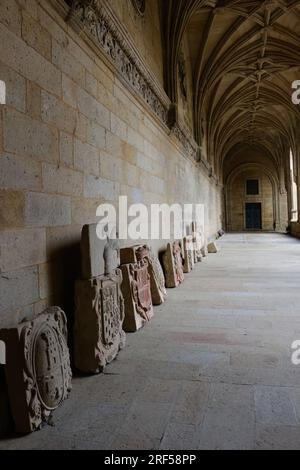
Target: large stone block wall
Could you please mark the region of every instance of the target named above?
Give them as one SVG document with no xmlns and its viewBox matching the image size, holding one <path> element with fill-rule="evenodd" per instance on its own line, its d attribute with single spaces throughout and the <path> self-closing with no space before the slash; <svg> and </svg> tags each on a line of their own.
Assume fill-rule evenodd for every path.
<svg viewBox="0 0 300 470">
<path fill-rule="evenodd" d="M 206 227 L 208 237 L 220 229 L 221 191 L 200 166 L 182 153 L 175 137 L 170 137 L 104 63 L 63 20 L 46 0 L 2 0 L 0 11 L 0 80 L 5 81 L 7 88 L 7 105 L 1 106 L 0 135 L 0 248 L 0 326 L 15 323 L 40 311 L 49 305 L 57 304 L 72 315 L 74 281 L 79 275 L 79 243 L 82 224 L 97 222 L 96 209 L 101 202 L 109 201 L 117 204 L 119 195 L 129 195 L 129 202 L 160 203 L 204 203 L 206 208 Z M 159 242 L 155 248 L 163 247 L 165 242 Z M 153 61 L 157 46 L 153 43 Z"/>
</svg>

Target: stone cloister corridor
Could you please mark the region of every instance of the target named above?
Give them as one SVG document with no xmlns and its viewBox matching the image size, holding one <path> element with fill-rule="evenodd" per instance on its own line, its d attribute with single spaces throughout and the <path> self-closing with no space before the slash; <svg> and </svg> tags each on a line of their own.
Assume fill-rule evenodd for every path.
<svg viewBox="0 0 300 470">
<path fill-rule="evenodd" d="M 284 235 L 272 234 L 233 234 L 225 236 L 220 245 L 221 251 L 199 265 L 180 288 L 168 291 L 168 302 L 157 309 L 154 321 L 137 334 L 129 334 L 127 347 L 109 367 L 106 374 L 94 377 L 75 379 L 71 398 L 56 412 L 53 422 L 54 427 L 47 426 L 39 432 L 26 437 L 0 442 L 0 449 L 165 449 L 169 450 L 222 449 L 300 449 L 300 383 L 299 366 L 291 365 L 292 342 L 300 338 L 299 286 L 300 278 L 300 242 Z"/>
<path fill-rule="evenodd" d="M 300 271 L 300 0 L 0 0 L 0 449 L 85 449 L 165 452 L 211 449 L 300 449 L 300 333 L 299 291 Z"/>
</svg>

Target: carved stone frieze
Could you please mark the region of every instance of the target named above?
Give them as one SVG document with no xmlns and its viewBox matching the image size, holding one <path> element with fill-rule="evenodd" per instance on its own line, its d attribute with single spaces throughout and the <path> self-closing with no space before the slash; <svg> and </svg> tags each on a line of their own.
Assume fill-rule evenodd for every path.
<svg viewBox="0 0 300 470">
<path fill-rule="evenodd" d="M 70 13 L 68 17 L 70 22 L 77 22 L 84 31 L 87 32 L 115 66 L 121 76 L 148 105 L 158 118 L 165 124 L 167 124 L 168 118 L 168 104 L 166 99 L 160 96 L 156 88 L 152 83 L 152 80 L 143 64 L 134 52 L 132 47 L 127 43 L 119 29 L 116 25 L 105 2 L 97 0 L 67 0 L 66 2 L 71 8 Z M 134 1 L 142 7 L 144 2 L 139 0 Z"/>
<path fill-rule="evenodd" d="M 199 161 L 199 148 L 197 144 L 194 140 L 189 131 L 185 128 L 181 126 L 176 122 L 172 128 L 171 131 L 174 136 L 178 139 L 182 146 L 185 152 L 190 159 L 195 161 Z"/>
<path fill-rule="evenodd" d="M 53 411 L 59 407 L 64 400 L 68 397 L 71 390 L 71 382 L 72 376 L 70 364 L 69 350 L 67 344 L 67 324 L 64 312 L 58 306 L 48 309 L 31 321 L 24 322 L 13 328 L 1 330 L 0 335 L 6 346 L 6 362 L 5 369 L 10 403 L 16 431 L 20 433 L 29 433 L 40 429 L 43 423 L 48 421 Z"/>
<path fill-rule="evenodd" d="M 99 373 L 103 371 L 106 365 L 114 360 L 119 352 L 125 345 L 125 334 L 122 328 L 124 317 L 124 303 L 121 290 L 122 274 L 118 268 L 113 275 L 106 276 L 102 276 L 87 280 L 77 281 L 76 286 L 75 300 L 76 306 L 74 333 L 74 358 L 76 368 L 82 372 L 87 373 Z"/>
<path fill-rule="evenodd" d="M 149 246 L 143 245 L 139 245 L 128 248 L 121 249 L 120 256 L 121 260 L 121 264 L 136 263 L 146 258 L 148 262 L 148 271 L 150 276 L 151 288 L 151 293 L 152 301 L 153 305 L 161 305 L 165 300 L 167 294 L 165 286 L 165 280 L 164 275 L 159 259 L 154 254 L 152 250 Z"/>
<path fill-rule="evenodd" d="M 184 262 L 180 242 L 176 241 L 168 244 L 167 249 L 163 256 L 163 263 L 165 272 L 166 282 L 166 288 L 173 288 L 177 287 L 184 281 L 184 277 L 183 266 Z"/>
<path fill-rule="evenodd" d="M 170 119 L 173 106 L 162 87 L 144 62 L 115 15 L 107 0 L 64 0 L 65 5 L 68 5 L 67 21 L 80 33 L 82 37 L 86 34 L 118 71 L 119 75 L 150 109 L 163 125 L 165 129 L 169 128 L 171 132 L 179 141 L 185 154 L 194 161 L 199 161 L 199 147 L 188 129 L 176 119 Z M 132 0 L 142 13 L 144 0 Z M 62 12 L 60 4 L 62 0 L 52 0 L 60 13 Z"/>
<path fill-rule="evenodd" d="M 154 314 L 151 293 L 151 282 L 148 270 L 148 259 L 144 259 L 136 263 L 121 265 L 122 275 L 123 273 L 122 291 L 124 299 L 125 311 L 124 330 L 127 332 L 135 332 L 144 326 L 148 322 L 150 321 Z"/>
</svg>

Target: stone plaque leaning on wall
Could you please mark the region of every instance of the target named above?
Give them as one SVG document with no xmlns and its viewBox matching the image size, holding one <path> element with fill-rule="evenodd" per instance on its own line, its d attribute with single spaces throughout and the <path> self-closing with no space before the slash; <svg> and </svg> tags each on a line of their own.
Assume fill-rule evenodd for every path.
<svg viewBox="0 0 300 470">
<path fill-rule="evenodd" d="M 152 301 L 153 305 L 161 305 L 165 300 L 167 294 L 165 286 L 165 280 L 163 271 L 159 260 L 157 256 L 155 256 L 152 250 L 149 246 L 145 245 L 138 245 L 128 248 L 121 249 L 120 254 L 121 264 L 125 264 L 136 263 L 146 258 L 148 262 L 148 271 L 150 276 L 151 292 Z"/>
<path fill-rule="evenodd" d="M 163 256 L 163 263 L 165 272 L 166 280 L 166 288 L 174 288 L 179 286 L 184 280 L 183 265 L 184 261 L 183 258 L 181 245 L 179 241 L 172 242 L 167 245 L 167 249 Z"/>
<path fill-rule="evenodd" d="M 149 272 L 149 265 L 148 260 L 145 258 L 135 263 L 125 264 L 121 266 L 123 276 L 122 291 L 124 297 L 125 311 L 124 330 L 127 332 L 135 332 L 137 331 L 150 321 L 154 314 L 151 293 L 151 284 Z"/>
<path fill-rule="evenodd" d="M 189 236 L 184 237 L 183 241 L 184 259 L 184 273 L 189 273 L 193 270 L 195 261 L 194 258 L 194 251 L 193 238 L 191 235 L 187 235 Z"/>
<path fill-rule="evenodd" d="M 6 343 L 6 360 L 5 371 L 11 409 L 15 426 L 16 432 L 26 434 L 40 429 L 43 423 L 48 421 L 53 411 L 70 395 L 72 374 L 71 372 L 69 352 L 67 344 L 67 324 L 64 312 L 59 307 L 53 307 L 46 310 L 31 321 L 21 323 L 14 328 L 0 330 L 0 339 Z"/>
<path fill-rule="evenodd" d="M 118 267 L 120 263 L 119 258 L 119 245 L 118 240 L 102 240 L 97 237 L 96 224 L 83 227 L 81 244 L 82 262 L 82 280 L 77 281 L 75 289 L 75 302 L 76 306 L 74 332 L 74 358 L 76 368 L 82 372 L 92 374 L 102 372 L 106 365 L 113 361 L 119 352 L 125 345 L 125 334 L 123 330 L 124 312 L 124 303 L 121 289 L 122 279 L 122 272 Z"/>
<path fill-rule="evenodd" d="M 201 249 L 202 249 L 202 238 L 201 234 L 198 229 L 198 226 L 196 222 L 192 222 L 191 228 L 192 232 L 194 251 L 194 262 L 197 263 L 202 261 L 203 257 Z"/>
</svg>

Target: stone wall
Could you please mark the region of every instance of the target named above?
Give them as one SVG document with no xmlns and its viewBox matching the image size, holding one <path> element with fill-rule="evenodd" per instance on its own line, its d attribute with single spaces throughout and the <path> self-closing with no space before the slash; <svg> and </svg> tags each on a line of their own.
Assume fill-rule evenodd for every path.
<svg viewBox="0 0 300 470">
<path fill-rule="evenodd" d="M 129 202 L 160 203 L 204 203 L 206 207 L 206 227 L 208 236 L 220 229 L 220 190 L 200 165 L 185 155 L 175 135 L 169 136 L 166 128 L 158 123 L 113 70 L 102 60 L 92 50 L 52 7 L 50 1 L 24 0 L 2 0 L 0 12 L 0 80 L 5 81 L 7 88 L 7 105 L 1 107 L 0 136 L 1 162 L 0 167 L 0 221 L 1 225 L 0 244 L 1 248 L 0 267 L 0 325 L 15 323 L 42 310 L 50 304 L 58 304 L 72 317 L 74 280 L 79 276 L 79 243 L 82 224 L 97 222 L 96 209 L 101 202 L 110 201 L 117 204 L 119 195 L 129 195 Z M 157 71 L 152 64 L 161 57 L 154 41 L 148 55 L 149 64 L 161 80 L 162 64 Z M 164 246 L 162 241 L 156 248 Z"/>
</svg>

